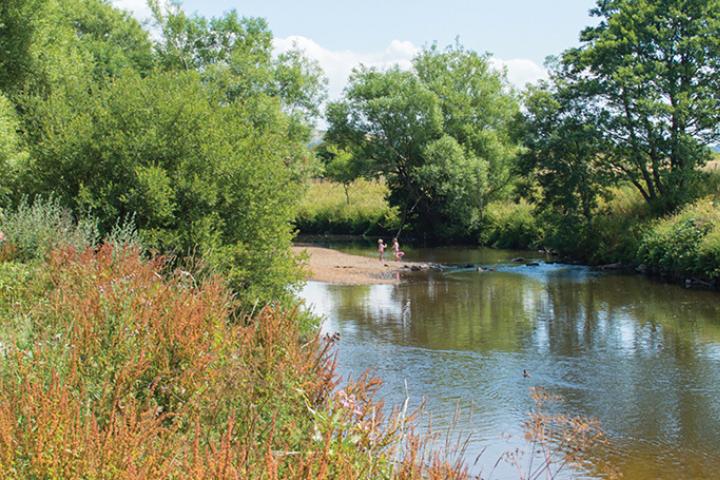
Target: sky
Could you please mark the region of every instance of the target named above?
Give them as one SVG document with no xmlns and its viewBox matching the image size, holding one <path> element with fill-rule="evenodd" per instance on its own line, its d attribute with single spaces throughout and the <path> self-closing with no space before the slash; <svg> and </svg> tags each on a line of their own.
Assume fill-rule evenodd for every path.
<svg viewBox="0 0 720 480">
<path fill-rule="evenodd" d="M 583 27 L 594 23 L 588 12 L 596 2 L 592 0 L 385 0 L 344 1 L 333 0 L 183 0 L 183 7 L 187 12 L 209 17 L 220 15 L 234 8 L 243 16 L 264 17 L 275 35 L 274 47 L 278 53 L 297 46 L 322 66 L 329 81 L 329 97 L 334 100 L 340 96 L 352 68 L 361 63 L 382 68 L 397 64 L 406 68 L 419 49 L 434 42 L 444 46 L 455 42 L 456 37 L 466 48 L 493 54 L 493 64 L 499 68 L 507 68 L 508 78 L 518 88 L 545 77 L 544 60 L 548 55 L 557 55 L 565 49 L 577 45 L 579 33 Z M 112 0 L 115 4 L 130 11 L 141 20 L 147 18 L 149 13 L 144 0 Z"/>
</svg>

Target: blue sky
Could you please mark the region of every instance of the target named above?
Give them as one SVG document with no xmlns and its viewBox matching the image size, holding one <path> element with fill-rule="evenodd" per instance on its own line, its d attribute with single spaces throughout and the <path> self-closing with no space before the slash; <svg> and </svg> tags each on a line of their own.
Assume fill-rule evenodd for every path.
<svg viewBox="0 0 720 480">
<path fill-rule="evenodd" d="M 578 34 L 583 27 L 593 22 L 588 13 L 595 0 L 504 0 L 500 1 L 466 0 L 397 0 L 352 2 L 333 0 L 185 0 L 183 4 L 186 11 L 208 16 L 217 16 L 233 8 L 243 15 L 265 17 L 276 37 L 275 50 L 282 51 L 297 45 L 323 66 L 330 81 L 330 96 L 335 97 L 339 94 L 352 67 L 361 62 L 382 68 L 397 63 L 405 67 L 420 47 L 435 41 L 443 45 L 453 42 L 457 36 L 467 48 L 494 54 L 496 66 L 508 68 L 508 78 L 517 86 L 544 77 L 542 65 L 545 57 L 577 44 Z M 113 0 L 116 4 L 132 11 L 140 18 L 148 14 L 144 0 Z"/>
</svg>

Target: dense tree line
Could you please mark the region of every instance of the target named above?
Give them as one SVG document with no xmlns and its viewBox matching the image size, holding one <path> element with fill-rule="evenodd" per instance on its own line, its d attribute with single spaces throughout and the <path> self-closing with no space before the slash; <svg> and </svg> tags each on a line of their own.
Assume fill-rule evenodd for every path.
<svg viewBox="0 0 720 480">
<path fill-rule="evenodd" d="M 295 205 L 313 158 L 306 146 L 324 94 L 324 81 L 319 68 L 295 51 L 277 57 L 272 54 L 272 35 L 265 20 L 239 17 L 234 11 L 215 19 L 186 15 L 178 5 L 150 1 L 159 37 L 155 40 L 136 20 L 102 0 L 11 0 L 0 6 L 0 158 L 3 173 L 0 182 L 0 199 L 6 206 L 27 198 L 54 196 L 74 212 L 96 218 L 103 233 L 111 230 L 118 221 L 134 220 L 147 247 L 181 256 L 194 255 L 226 274 L 238 294 L 249 303 L 281 299 L 288 283 L 298 278 L 289 249 Z"/>
<path fill-rule="evenodd" d="M 720 2 L 711 0 L 599 0 L 591 13 L 598 21 L 581 32 L 579 45 L 548 61 L 550 79 L 516 93 L 501 73 L 490 68 L 488 58 L 457 45 L 444 50 L 432 46 L 417 56 L 410 71 L 357 68 L 341 101 L 329 105 L 327 116 L 330 127 L 323 153 L 330 177 L 346 183 L 356 176 L 382 176 L 389 184 L 391 205 L 399 207 L 405 222 L 417 236 L 447 241 L 488 238 L 488 206 L 494 201 L 514 203 L 523 196 L 535 206 L 535 215 L 550 233 L 540 240 L 562 250 L 587 251 L 597 240 L 595 216 L 612 188 L 628 185 L 637 191 L 654 215 L 666 214 L 702 196 L 707 178 L 701 167 L 712 157 L 709 147 L 720 139 Z"/>
</svg>

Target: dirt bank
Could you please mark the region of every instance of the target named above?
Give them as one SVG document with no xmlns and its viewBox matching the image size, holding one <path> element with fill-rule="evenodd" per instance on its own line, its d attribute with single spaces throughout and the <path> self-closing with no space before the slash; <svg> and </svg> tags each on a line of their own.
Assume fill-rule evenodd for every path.
<svg viewBox="0 0 720 480">
<path fill-rule="evenodd" d="M 402 281 L 401 272 L 409 272 L 413 267 L 426 268 L 424 264 L 408 262 L 396 262 L 387 258 L 392 256 L 392 252 L 386 254 L 386 261 L 380 262 L 378 258 L 346 254 L 335 250 L 311 246 L 303 246 L 299 245 L 292 248 L 294 253 L 299 254 L 305 252 L 309 255 L 306 264 L 310 280 L 342 285 L 398 284 Z"/>
</svg>

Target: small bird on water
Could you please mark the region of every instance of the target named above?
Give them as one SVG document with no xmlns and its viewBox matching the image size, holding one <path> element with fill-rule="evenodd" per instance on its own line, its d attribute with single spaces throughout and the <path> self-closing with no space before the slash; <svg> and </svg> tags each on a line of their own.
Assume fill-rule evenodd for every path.
<svg viewBox="0 0 720 480">
<path fill-rule="evenodd" d="M 530 376 L 529 372 L 525 369 L 523 371 L 523 377 L 525 378 L 529 378 Z"/>
</svg>

